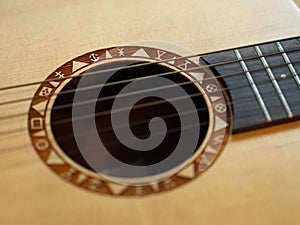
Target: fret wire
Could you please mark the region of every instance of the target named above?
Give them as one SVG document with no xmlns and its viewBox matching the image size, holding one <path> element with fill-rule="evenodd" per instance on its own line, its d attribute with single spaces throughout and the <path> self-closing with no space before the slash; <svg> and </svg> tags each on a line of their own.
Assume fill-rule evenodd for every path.
<svg viewBox="0 0 300 225">
<path fill-rule="evenodd" d="M 284 60 L 293 76 L 298 87 L 299 89 L 300 87 L 300 80 L 298 76 L 297 77 L 297 73 L 289 58 L 280 42 L 276 42 L 276 45 L 277 47 L 281 53 Z"/>
<path fill-rule="evenodd" d="M 234 50 L 234 52 L 237 58 L 240 62 L 240 64 L 242 68 L 243 69 L 247 79 L 250 84 L 250 86 L 261 108 L 267 121 L 267 122 L 271 122 L 272 120 L 267 108 L 262 98 L 256 85 L 248 68 L 239 51 L 240 50 Z"/>
<path fill-rule="evenodd" d="M 262 52 L 259 46 L 256 46 L 254 47 L 256 52 L 260 58 L 261 61 L 266 70 L 269 77 L 278 95 L 284 108 L 286 112 L 288 117 L 291 118 L 293 117 L 293 114 L 291 110 L 283 93 L 282 92 L 280 87 L 274 75 L 267 62 L 265 57 L 264 57 Z"/>
</svg>

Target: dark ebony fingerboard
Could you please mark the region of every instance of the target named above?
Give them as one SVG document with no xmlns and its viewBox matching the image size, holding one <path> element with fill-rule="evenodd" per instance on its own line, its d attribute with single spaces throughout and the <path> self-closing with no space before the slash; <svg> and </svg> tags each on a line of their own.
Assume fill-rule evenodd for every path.
<svg viewBox="0 0 300 225">
<path fill-rule="evenodd" d="M 234 124 L 234 132 L 238 132 L 285 122 L 300 119 L 300 37 L 272 42 L 213 53 L 201 57 L 207 64 L 214 65 L 213 69 L 217 76 L 221 78 L 230 96 L 232 104 Z"/>
</svg>

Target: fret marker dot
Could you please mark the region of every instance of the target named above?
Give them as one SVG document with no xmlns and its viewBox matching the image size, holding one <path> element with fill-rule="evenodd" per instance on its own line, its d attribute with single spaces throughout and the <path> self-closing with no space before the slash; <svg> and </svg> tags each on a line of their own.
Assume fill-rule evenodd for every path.
<svg viewBox="0 0 300 225">
<path fill-rule="evenodd" d="M 285 74 L 281 74 L 281 79 L 286 79 L 287 77 L 287 75 Z"/>
</svg>

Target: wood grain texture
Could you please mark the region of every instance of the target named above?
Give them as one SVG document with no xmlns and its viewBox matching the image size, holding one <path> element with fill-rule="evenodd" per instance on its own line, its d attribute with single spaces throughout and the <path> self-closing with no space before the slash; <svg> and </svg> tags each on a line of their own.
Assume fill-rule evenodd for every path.
<svg viewBox="0 0 300 225">
<path fill-rule="evenodd" d="M 300 168 L 299 133 L 300 121 L 283 125 L 233 136 L 224 153 L 213 168 L 201 177 L 185 186 L 169 193 L 143 198 L 124 199 L 91 194 L 64 182 L 51 172 L 40 160 L 30 145 L 27 130 L 0 137 L 0 196 L 0 222 L 7 225 L 60 224 L 170 224 L 174 225 L 178 224 L 298 224 L 300 212 L 299 172 Z M 169 0 L 156 1 L 144 0 L 126 2 L 121 0 L 101 1 L 83 1 L 75 0 L 57 1 L 29 1 L 7 1 L 0 6 L 0 39 L 0 64 L 1 70 L 0 85 L 4 86 L 42 80 L 63 63 L 79 55 L 92 50 L 136 41 L 153 39 L 173 42 L 199 53 L 225 49 L 300 35 L 300 12 L 290 0 L 255 0 L 249 1 L 239 0 L 217 1 L 193 0 L 189 1 Z M 22 116 L 9 120 L 0 120 L 1 131 L 27 128 L 27 116 Z M 11 91 L 2 92 L 0 98 L 7 100 L 28 96 L 32 96 L 37 86 L 32 86 L 19 92 Z M 1 117 L 15 113 L 28 112 L 29 102 L 1 107 Z"/>
</svg>

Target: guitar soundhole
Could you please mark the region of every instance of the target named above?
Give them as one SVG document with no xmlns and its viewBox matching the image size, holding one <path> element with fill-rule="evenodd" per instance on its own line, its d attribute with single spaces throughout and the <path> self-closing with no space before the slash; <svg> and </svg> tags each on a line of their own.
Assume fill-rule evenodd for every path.
<svg viewBox="0 0 300 225">
<path fill-rule="evenodd" d="M 28 118 L 29 134 L 34 148 L 41 159 L 51 170 L 64 180 L 89 191 L 116 196 L 142 196 L 171 190 L 191 181 L 208 169 L 215 161 L 222 151 L 230 130 L 230 111 L 222 87 L 211 71 L 199 64 L 199 59 L 189 59 L 172 52 L 150 47 L 130 46 L 101 49 L 78 57 L 66 63 L 54 71 L 38 88 L 31 103 Z"/>
<path fill-rule="evenodd" d="M 185 76 L 162 64 L 145 64 L 145 62 L 127 61 L 121 61 L 98 66 L 85 72 L 82 77 L 90 76 L 88 81 L 82 86 L 78 87 L 81 77 L 74 78 L 68 82 L 57 96 L 54 102 L 51 113 L 51 125 L 53 136 L 64 153 L 76 163 L 93 172 L 105 173 L 104 175 L 122 179 L 129 178 L 143 180 L 144 176 L 154 176 L 171 170 L 183 163 L 193 156 L 203 141 L 207 133 L 208 127 L 209 115 L 206 102 L 199 89 Z M 155 172 L 142 173 L 134 175 L 116 172 L 115 165 L 110 165 L 106 155 L 96 154 L 96 148 L 92 146 L 100 144 L 91 138 L 96 134 L 91 134 L 90 127 L 86 126 L 89 120 L 94 120 L 97 131 L 97 135 L 100 139 L 103 146 L 111 156 L 122 164 L 146 169 L 165 160 L 172 155 L 178 145 L 183 132 L 198 132 L 196 143 L 191 145 L 192 154 L 178 160 L 178 164 L 166 167 L 166 171 L 159 169 Z M 126 146 L 126 142 L 134 145 L 135 140 L 130 135 L 125 133 L 127 124 L 118 123 L 116 128 L 112 123 L 111 119 L 128 116 L 122 112 L 131 107 L 128 119 L 129 127 L 135 137 L 142 143 L 154 136 L 152 142 L 156 142 L 155 137 L 161 140 L 147 146 L 137 146 L 142 149 L 136 149 Z M 120 93 L 134 81 L 151 83 L 153 74 L 167 81 L 173 85 L 162 85 L 162 88 L 157 87 L 154 81 L 153 86 L 148 85 L 149 89 L 132 90 L 131 93 Z M 83 108 L 93 107 L 94 111 L 91 115 L 82 115 L 78 120 L 83 128 L 80 133 L 81 139 L 77 141 L 73 128 L 72 112 Z M 199 130 L 197 130 L 193 120 L 186 124 L 182 125 L 182 117 L 186 121 L 195 111 L 199 120 Z M 195 110 L 187 109 L 179 112 L 175 105 L 185 105 L 187 100 L 192 102 Z M 164 123 L 167 131 L 159 130 L 152 133 L 149 127 L 150 123 L 154 126 L 160 126 Z M 89 96 L 93 90 L 102 87 L 94 102 Z M 74 103 L 74 94 L 80 92 L 85 98 L 80 102 Z M 95 159 L 93 164 L 107 164 L 99 170 L 88 162 L 89 157 Z M 162 92 L 175 93 L 167 99 L 160 96 Z M 98 76 L 109 76 L 105 83 L 99 83 Z M 115 132 L 123 133 L 126 141 L 121 141 Z M 103 71 L 109 71 L 115 68 L 119 68 L 113 74 L 103 73 Z M 185 96 L 178 96 L 178 88 L 185 92 Z M 114 108 L 115 98 L 119 99 L 120 104 Z M 136 101 L 131 100 L 141 94 L 142 98 Z M 88 149 L 83 156 L 82 149 L 83 145 Z M 125 119 L 119 119 L 126 122 Z M 112 118 L 112 114 L 116 115 Z"/>
</svg>

